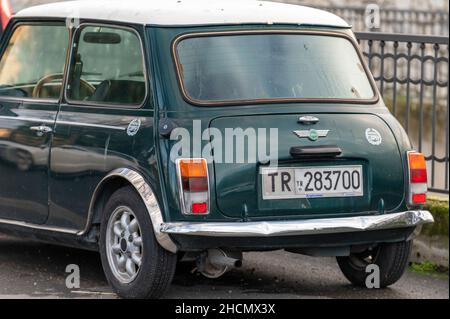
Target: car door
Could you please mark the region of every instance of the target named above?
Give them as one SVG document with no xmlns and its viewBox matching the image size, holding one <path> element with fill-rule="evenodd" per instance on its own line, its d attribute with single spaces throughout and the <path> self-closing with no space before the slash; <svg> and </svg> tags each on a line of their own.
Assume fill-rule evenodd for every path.
<svg viewBox="0 0 450 319">
<path fill-rule="evenodd" d="M 50 147 L 59 104 L 62 87 L 62 82 L 69 41 L 69 32 L 64 23 L 42 22 L 38 23 L 18 23 L 4 44 L 0 61 L 0 220 L 7 221 L 20 221 L 35 224 L 44 224 L 48 217 L 48 176 Z"/>
<path fill-rule="evenodd" d="M 121 26 L 89 24 L 81 24 L 74 33 L 74 38 L 65 97 L 58 114 L 52 146 L 49 185 L 50 194 L 49 199 L 50 211 L 48 225 L 80 230 L 85 227 L 93 194 L 98 185 L 107 174 L 116 169 L 125 167 L 129 168 L 138 166 L 136 159 L 147 155 L 147 148 L 153 135 L 153 111 L 142 108 L 147 96 L 147 87 L 146 74 L 141 37 L 137 30 Z"/>
</svg>

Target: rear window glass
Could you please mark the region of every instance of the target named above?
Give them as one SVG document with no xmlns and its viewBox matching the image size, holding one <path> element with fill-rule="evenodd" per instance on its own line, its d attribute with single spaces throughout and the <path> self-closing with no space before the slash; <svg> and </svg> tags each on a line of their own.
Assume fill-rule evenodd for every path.
<svg viewBox="0 0 450 319">
<path fill-rule="evenodd" d="M 238 101 L 292 99 L 296 100 L 309 99 L 353 99 L 358 100 L 371 99 L 375 95 L 369 79 L 354 45 L 347 39 L 342 37 L 305 34 L 243 34 L 214 36 L 190 37 L 180 41 L 176 50 L 179 67 L 179 74 L 185 94 L 192 100 L 208 103 Z"/>
</svg>

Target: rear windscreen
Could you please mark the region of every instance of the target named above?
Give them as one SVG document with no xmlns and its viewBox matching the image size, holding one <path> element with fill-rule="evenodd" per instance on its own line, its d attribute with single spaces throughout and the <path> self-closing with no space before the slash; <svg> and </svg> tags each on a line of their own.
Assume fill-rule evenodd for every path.
<svg viewBox="0 0 450 319">
<path fill-rule="evenodd" d="M 232 35 L 189 37 L 180 41 L 176 48 L 180 76 L 185 92 L 189 99 L 206 102 L 218 102 L 291 99 L 348 99 L 363 100 L 372 99 L 375 94 L 359 55 L 351 41 L 343 37 L 305 34 L 240 34 Z"/>
</svg>

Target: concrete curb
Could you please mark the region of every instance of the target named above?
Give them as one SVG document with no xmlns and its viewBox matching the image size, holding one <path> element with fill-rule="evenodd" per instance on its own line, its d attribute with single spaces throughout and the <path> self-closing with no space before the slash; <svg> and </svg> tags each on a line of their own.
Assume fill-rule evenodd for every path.
<svg viewBox="0 0 450 319">
<path fill-rule="evenodd" d="M 449 237 L 443 236 L 433 236 L 431 237 L 427 236 L 421 235 L 414 239 L 412 252 L 410 260 L 417 263 L 422 263 L 428 261 L 433 263 L 441 267 L 449 268 Z"/>
<path fill-rule="evenodd" d="M 424 226 L 421 234 L 414 240 L 411 258 L 412 262 L 422 263 L 427 261 L 448 269 L 449 267 L 449 222 L 448 201 L 448 197 L 438 196 L 430 196 L 426 208 L 428 210 L 432 213 L 435 219 L 435 224 Z"/>
</svg>

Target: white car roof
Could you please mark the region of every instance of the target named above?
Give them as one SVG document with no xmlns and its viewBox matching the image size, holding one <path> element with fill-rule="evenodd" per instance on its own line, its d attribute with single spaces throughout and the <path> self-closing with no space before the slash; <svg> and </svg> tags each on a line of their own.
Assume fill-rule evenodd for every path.
<svg viewBox="0 0 450 319">
<path fill-rule="evenodd" d="M 140 24 L 147 25 L 172 26 L 244 24 L 288 24 L 322 26 L 349 28 L 349 24 L 339 17 L 331 13 L 321 10 L 302 6 L 255 0 L 80 0 L 42 5 L 24 9 L 15 16 L 19 17 L 70 18 L 90 19 Z"/>
</svg>

